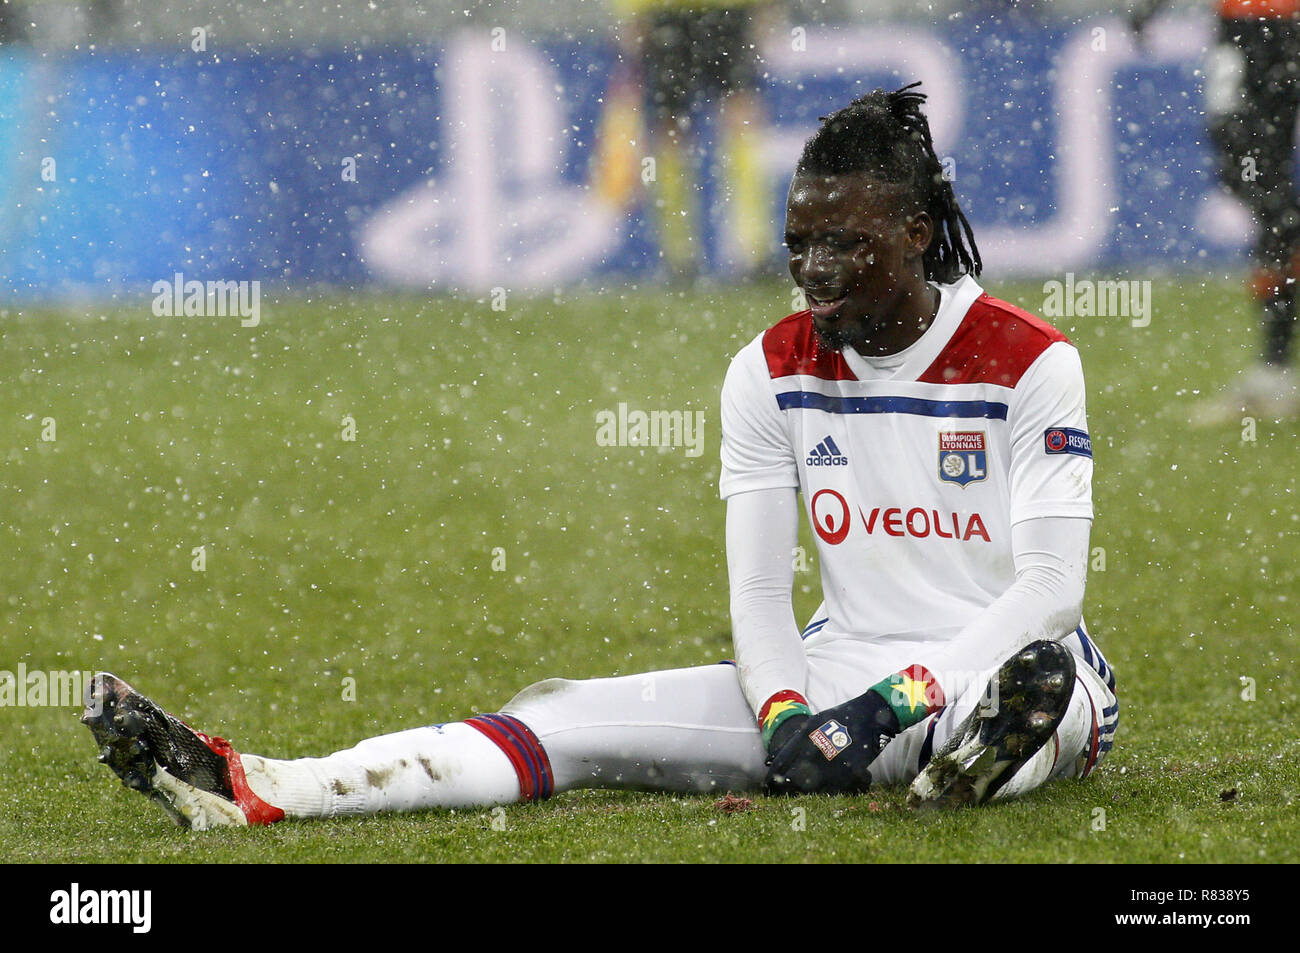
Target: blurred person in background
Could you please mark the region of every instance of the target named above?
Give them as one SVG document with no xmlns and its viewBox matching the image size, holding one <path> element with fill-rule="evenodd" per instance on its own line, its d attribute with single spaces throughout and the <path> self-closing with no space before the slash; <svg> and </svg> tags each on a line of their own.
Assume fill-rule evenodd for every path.
<svg viewBox="0 0 1300 953">
<path fill-rule="evenodd" d="M 1300 394 L 1293 365 L 1298 283 L 1300 279 L 1300 203 L 1297 199 L 1295 130 L 1300 106 L 1300 0 L 1218 0 L 1218 36 L 1207 68 L 1206 101 L 1210 138 L 1218 156 L 1221 181 L 1247 206 L 1259 228 L 1248 288 L 1261 313 L 1263 346 L 1259 360 L 1232 390 L 1198 406 L 1195 421 L 1209 426 L 1237 419 L 1244 413 L 1275 419 L 1300 415 Z M 1140 39 L 1146 23 L 1168 0 L 1146 0 L 1134 7 L 1131 20 Z"/>
<path fill-rule="evenodd" d="M 0 0 L 0 46 L 22 42 L 26 39 L 27 33 L 23 6 L 16 0 Z"/>
<path fill-rule="evenodd" d="M 89 0 L 86 11 L 87 19 L 87 32 L 92 39 L 102 42 L 112 37 L 115 31 L 119 26 L 123 17 L 122 0 Z"/>
<path fill-rule="evenodd" d="M 689 283 L 697 277 L 704 256 L 700 247 L 703 221 L 700 120 L 706 107 L 717 107 L 718 129 L 714 175 L 721 198 L 720 270 L 732 277 L 746 278 L 760 275 L 771 250 L 769 186 L 761 160 L 760 141 L 763 113 L 758 87 L 759 74 L 756 21 L 771 8 L 768 0 L 614 0 L 620 19 L 618 28 L 621 63 L 612 82 L 598 138 L 595 178 L 596 191 L 612 204 L 626 207 L 635 203 L 637 177 L 644 174 L 651 198 L 651 213 L 666 274 L 670 280 Z M 645 143 L 635 150 L 628 147 L 639 138 L 637 112 L 644 116 Z M 645 173 L 641 159 L 654 158 L 652 173 Z"/>
</svg>

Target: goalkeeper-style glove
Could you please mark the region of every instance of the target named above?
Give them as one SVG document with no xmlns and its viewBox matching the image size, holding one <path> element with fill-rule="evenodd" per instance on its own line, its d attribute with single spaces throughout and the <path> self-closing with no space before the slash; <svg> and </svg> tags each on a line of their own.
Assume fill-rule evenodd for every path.
<svg viewBox="0 0 1300 953">
<path fill-rule="evenodd" d="M 919 665 L 877 682 L 866 693 L 841 705 L 814 714 L 786 718 L 772 733 L 764 792 L 770 795 L 812 793 L 844 794 L 864 792 L 872 782 L 870 766 L 893 736 L 944 706 L 942 693 L 932 676 Z"/>
</svg>

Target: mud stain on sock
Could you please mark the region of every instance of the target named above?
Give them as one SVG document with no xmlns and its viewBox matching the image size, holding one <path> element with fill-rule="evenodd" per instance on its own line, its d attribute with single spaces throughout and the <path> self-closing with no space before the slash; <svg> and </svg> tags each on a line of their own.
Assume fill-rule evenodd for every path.
<svg viewBox="0 0 1300 953">
<path fill-rule="evenodd" d="M 365 771 L 367 782 L 372 788 L 383 788 L 391 779 L 396 770 L 396 766 L 380 769 L 373 769 L 367 768 Z"/>
</svg>

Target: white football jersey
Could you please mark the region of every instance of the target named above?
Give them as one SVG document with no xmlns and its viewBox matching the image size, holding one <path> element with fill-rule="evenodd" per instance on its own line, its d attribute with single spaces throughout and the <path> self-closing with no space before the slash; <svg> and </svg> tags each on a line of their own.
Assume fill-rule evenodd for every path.
<svg viewBox="0 0 1300 953">
<path fill-rule="evenodd" d="M 955 636 L 1014 582 L 1010 528 L 1016 522 L 1041 516 L 1092 517 L 1091 482 L 1093 464 L 1086 422 L 1084 384 L 1078 352 L 1059 331 L 1023 310 L 989 297 L 970 276 L 938 287 L 942 301 L 932 326 L 904 353 L 868 360 L 849 347 L 837 352 L 821 345 L 808 310 L 793 314 L 757 337 L 734 357 L 722 393 L 721 496 L 774 487 L 797 487 L 817 538 L 826 620 L 808 639 L 864 638 L 935 644 Z"/>
</svg>

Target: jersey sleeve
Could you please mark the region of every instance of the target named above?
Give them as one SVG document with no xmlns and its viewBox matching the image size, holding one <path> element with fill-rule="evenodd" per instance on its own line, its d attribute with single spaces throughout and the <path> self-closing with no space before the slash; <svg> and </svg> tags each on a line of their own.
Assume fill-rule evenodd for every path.
<svg viewBox="0 0 1300 953">
<path fill-rule="evenodd" d="M 748 491 L 799 486 L 797 463 L 789 436 L 772 388 L 760 336 L 740 351 L 733 360 L 726 375 L 721 398 L 721 461 L 720 494 L 723 499 Z"/>
<path fill-rule="evenodd" d="M 990 669 L 1002 663 L 1022 647 L 1040 638 L 1062 639 L 1080 623 L 1085 592 L 1091 521 L 1073 518 L 1052 517 L 1025 520 L 1011 527 L 1015 581 L 994 602 L 978 613 L 957 637 L 920 654 L 917 660 L 934 674 L 948 699 L 954 699 L 972 685 L 981 684 Z"/>
<path fill-rule="evenodd" d="M 1016 387 L 1008 418 L 1011 454 L 1010 467 L 1010 524 L 1040 517 L 1093 518 L 1091 487 L 1093 468 L 1091 441 L 1087 428 L 1083 372 L 1077 349 L 1064 341 L 1050 345 L 1034 362 Z"/>
<path fill-rule="evenodd" d="M 790 555 L 798 539 L 799 508 L 796 495 L 789 487 L 734 494 L 727 502 L 726 544 L 735 659 L 743 692 L 761 723 L 763 704 L 783 691 L 794 692 L 802 699 L 807 679 L 807 660 L 793 610 L 792 593 L 795 566 Z"/>
</svg>

